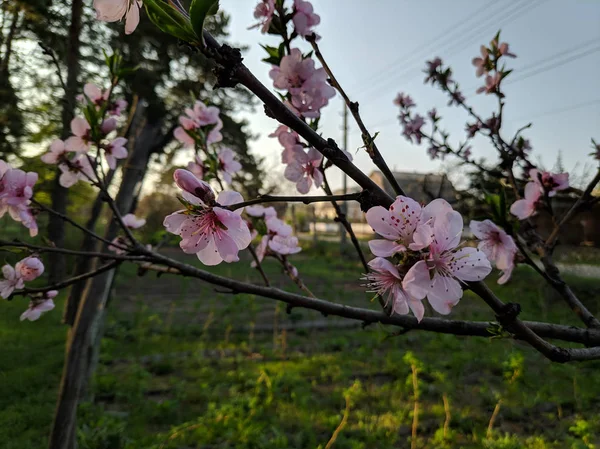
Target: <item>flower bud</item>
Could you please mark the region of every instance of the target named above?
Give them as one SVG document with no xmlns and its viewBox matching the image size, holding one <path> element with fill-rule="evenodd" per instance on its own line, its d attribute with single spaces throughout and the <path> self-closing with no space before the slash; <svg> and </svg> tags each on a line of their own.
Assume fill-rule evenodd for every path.
<svg viewBox="0 0 600 449">
<path fill-rule="evenodd" d="M 101 125 L 101 130 L 104 135 L 106 135 L 113 131 L 117 128 L 117 120 L 113 117 L 112 117 L 103 121 Z"/>
<path fill-rule="evenodd" d="M 39 258 L 30 256 L 22 260 L 16 264 L 15 268 L 18 274 L 23 280 L 27 281 L 31 281 L 43 274 L 44 270 L 44 266 L 42 262 Z"/>
<path fill-rule="evenodd" d="M 187 170 L 183 169 L 177 169 L 174 173 L 174 179 L 178 187 L 200 199 L 203 203 L 209 204 L 215 200 L 215 196 L 209 184 L 197 178 L 194 174 Z"/>
</svg>

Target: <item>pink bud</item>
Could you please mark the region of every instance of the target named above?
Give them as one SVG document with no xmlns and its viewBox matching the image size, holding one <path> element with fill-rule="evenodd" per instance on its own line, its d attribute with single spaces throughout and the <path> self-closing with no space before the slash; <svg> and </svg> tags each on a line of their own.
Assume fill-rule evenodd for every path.
<svg viewBox="0 0 600 449">
<path fill-rule="evenodd" d="M 212 203 L 215 199 L 214 194 L 209 184 L 197 178 L 194 174 L 187 170 L 183 169 L 177 169 L 174 173 L 174 179 L 177 185 L 183 190 L 195 196 L 200 199 L 205 203 Z"/>
<path fill-rule="evenodd" d="M 29 256 L 16 264 L 15 269 L 22 279 L 26 281 L 31 281 L 35 279 L 41 275 L 44 271 L 44 266 L 41 260 L 37 257 Z"/>
<path fill-rule="evenodd" d="M 101 129 L 102 133 L 106 135 L 113 131 L 117 128 L 117 120 L 112 117 L 107 119 L 102 122 Z"/>
</svg>

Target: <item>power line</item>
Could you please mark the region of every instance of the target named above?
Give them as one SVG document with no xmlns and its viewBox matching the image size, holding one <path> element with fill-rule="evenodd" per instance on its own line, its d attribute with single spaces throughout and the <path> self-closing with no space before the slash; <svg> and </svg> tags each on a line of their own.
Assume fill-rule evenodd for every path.
<svg viewBox="0 0 600 449">
<path fill-rule="evenodd" d="M 556 109 L 549 110 L 545 112 L 531 114 L 508 120 L 505 123 L 509 123 L 526 120 L 533 121 L 548 116 L 556 115 L 561 113 L 580 109 L 597 104 L 600 105 L 600 99 L 596 99 Z M 374 124 L 367 128 L 370 128 L 376 131 L 386 128 L 393 124 L 398 124 L 398 118 L 392 118 Z M 353 132 L 350 134 L 354 134 L 354 130 Z"/>
<path fill-rule="evenodd" d="M 600 46 L 597 46 L 581 53 L 570 57 L 561 61 L 557 61 L 549 65 L 537 68 L 538 69 L 523 74 L 519 77 L 513 79 L 509 79 L 505 84 L 511 84 L 534 76 L 543 72 L 547 72 L 551 69 L 559 67 L 575 60 L 580 59 L 593 53 L 600 51 Z"/>
<path fill-rule="evenodd" d="M 437 53 L 443 54 L 448 57 L 464 49 L 466 45 L 473 41 L 474 38 L 478 38 L 483 35 L 489 32 L 489 28 L 492 24 L 496 27 L 500 27 L 514 19 L 525 14 L 548 0 L 543 0 L 531 1 L 527 0 L 523 3 L 518 4 L 512 9 L 502 18 L 498 20 L 494 16 L 491 20 L 476 28 L 463 39 L 440 48 Z M 407 80 L 415 77 L 408 78 L 407 75 L 414 74 L 419 74 L 422 70 L 423 64 L 422 62 L 405 70 L 398 75 L 388 79 L 386 83 L 370 87 L 375 89 L 369 97 L 376 98 L 388 88 L 390 81 L 395 83 L 404 78 Z"/>
<path fill-rule="evenodd" d="M 448 33 L 456 32 L 457 28 L 479 15 L 479 14 L 488 10 L 489 6 L 499 3 L 493 0 L 485 4 L 470 15 L 468 17 L 457 22 L 421 46 L 398 58 L 379 70 L 377 72 L 374 76 L 370 76 L 350 88 L 353 88 L 362 85 L 363 82 L 376 80 L 382 76 L 383 74 L 385 79 L 386 72 L 389 72 L 399 65 L 406 63 L 407 59 L 410 60 L 421 54 L 422 50 L 426 49 L 432 45 L 437 44 L 440 39 L 448 40 Z"/>
</svg>

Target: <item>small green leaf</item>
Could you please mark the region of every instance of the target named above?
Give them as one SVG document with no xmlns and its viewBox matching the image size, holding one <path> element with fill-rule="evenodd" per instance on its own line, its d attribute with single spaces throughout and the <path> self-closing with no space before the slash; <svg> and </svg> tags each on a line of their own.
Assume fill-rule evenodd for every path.
<svg viewBox="0 0 600 449">
<path fill-rule="evenodd" d="M 192 0 L 190 8 L 190 17 L 192 26 L 195 33 L 202 43 L 204 43 L 203 34 L 204 24 L 208 16 L 217 14 L 219 7 L 219 0 Z"/>
<path fill-rule="evenodd" d="M 194 43 L 198 42 L 190 21 L 184 14 L 174 7 L 161 0 L 146 0 L 144 4 L 149 18 L 157 27 L 166 33 L 171 35 L 183 41 L 190 43 Z"/>
</svg>

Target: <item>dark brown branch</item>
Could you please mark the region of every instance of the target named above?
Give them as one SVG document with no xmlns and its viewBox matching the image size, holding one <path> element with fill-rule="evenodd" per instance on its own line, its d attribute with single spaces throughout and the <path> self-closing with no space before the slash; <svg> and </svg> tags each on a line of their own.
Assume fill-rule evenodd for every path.
<svg viewBox="0 0 600 449">
<path fill-rule="evenodd" d="M 352 102 L 334 75 L 324 58 L 317 43 L 315 33 L 306 38 L 311 44 L 316 55 L 329 77 L 330 83 L 340 94 L 343 98 L 361 132 L 363 142 L 366 150 L 376 166 L 379 168 L 394 190 L 397 195 L 406 195 L 396 179 L 379 151 L 374 139 L 366 127 L 360 115 L 358 102 Z"/>
<path fill-rule="evenodd" d="M 543 339 L 524 323 L 517 318 L 520 308 L 517 304 L 506 304 L 496 297 L 490 289 L 482 282 L 469 283 L 471 290 L 481 297 L 496 314 L 498 320 L 503 327 L 517 336 L 521 339 L 526 341 L 545 356 L 552 361 L 562 363 L 570 361 L 574 361 L 591 360 L 600 358 L 600 346 L 591 348 L 581 349 L 564 348 L 558 347 L 549 343 Z"/>
<path fill-rule="evenodd" d="M 255 199 L 235 204 L 229 205 L 227 208 L 231 210 L 235 210 L 244 207 L 259 204 L 273 202 L 300 202 L 304 204 L 309 204 L 317 202 L 342 201 L 350 201 L 354 200 L 356 201 L 360 198 L 361 192 L 357 193 L 338 195 L 314 196 L 280 196 L 262 195 Z"/>
<path fill-rule="evenodd" d="M 351 225 L 348 221 L 345 215 L 335 200 L 331 200 L 331 203 L 335 210 L 337 218 L 336 218 L 344 227 L 350 238 L 362 264 L 367 273 L 369 268 L 359 242 L 353 230 Z M 329 186 L 325 172 L 323 170 L 323 184 L 322 188 L 327 194 L 330 199 L 334 196 Z"/>
<path fill-rule="evenodd" d="M 64 248 L 49 247 L 30 244 L 16 240 L 12 241 L 0 240 L 0 247 L 6 247 L 4 246 L 19 248 L 26 248 L 34 251 L 38 253 L 59 253 L 68 255 L 96 257 L 104 259 L 125 261 L 126 260 L 135 261 L 146 260 L 148 256 L 138 255 L 135 256 L 131 255 L 127 255 L 112 253 L 96 252 L 72 250 Z"/>
<path fill-rule="evenodd" d="M 94 277 L 119 265 L 123 261 L 113 261 L 91 271 L 45 287 L 39 288 L 26 288 L 14 291 L 7 299 L 9 300 L 15 296 L 25 296 L 31 294 L 44 293 L 53 290 L 58 290 L 69 286 L 81 281 Z"/>
<path fill-rule="evenodd" d="M 153 264 L 143 263 L 144 268 L 162 272 L 194 277 L 239 293 L 253 294 L 281 301 L 296 307 L 305 308 L 318 311 L 326 315 L 338 316 L 363 322 L 369 324 L 378 323 L 399 326 L 403 328 L 458 335 L 490 337 L 495 335 L 489 331 L 493 324 L 489 322 L 475 322 L 425 317 L 419 323 L 415 317 L 408 315 L 397 315 L 389 316 L 383 312 L 349 306 L 287 292 L 273 287 L 266 287 L 234 280 L 214 274 L 152 252 Z M 588 345 L 600 345 L 600 331 L 547 323 L 529 322 L 519 321 L 525 328 L 541 337 L 558 339 Z M 595 351 L 570 349 L 566 351 L 575 351 L 574 356 L 568 360 L 580 360 L 600 358 L 600 348 L 593 348 Z M 494 301 L 494 306 L 501 311 L 504 304 L 496 298 L 500 305 Z M 515 332 L 515 338 L 522 338 L 521 334 Z M 485 296 L 489 296 L 487 292 L 483 291 Z M 478 289 L 477 294 L 483 290 Z M 490 292 L 491 297 L 496 297 Z M 474 284 L 476 289 L 478 284 Z"/>
<path fill-rule="evenodd" d="M 58 212 L 42 204 L 35 200 L 32 200 L 32 204 L 34 204 L 41 209 L 69 223 L 86 234 L 87 234 L 98 240 L 110 245 L 116 248 L 123 250 L 128 250 L 128 248 L 117 243 L 114 243 L 110 241 L 105 239 L 89 229 L 81 225 L 70 218 L 64 214 Z M 101 192 L 102 195 L 105 192 Z"/>
<path fill-rule="evenodd" d="M 256 264 L 256 268 L 259 272 L 261 275 L 266 286 L 270 286 L 270 284 L 269 280 L 264 271 L 262 265 L 252 244 L 248 245 L 248 249 L 252 256 Z"/>
</svg>

